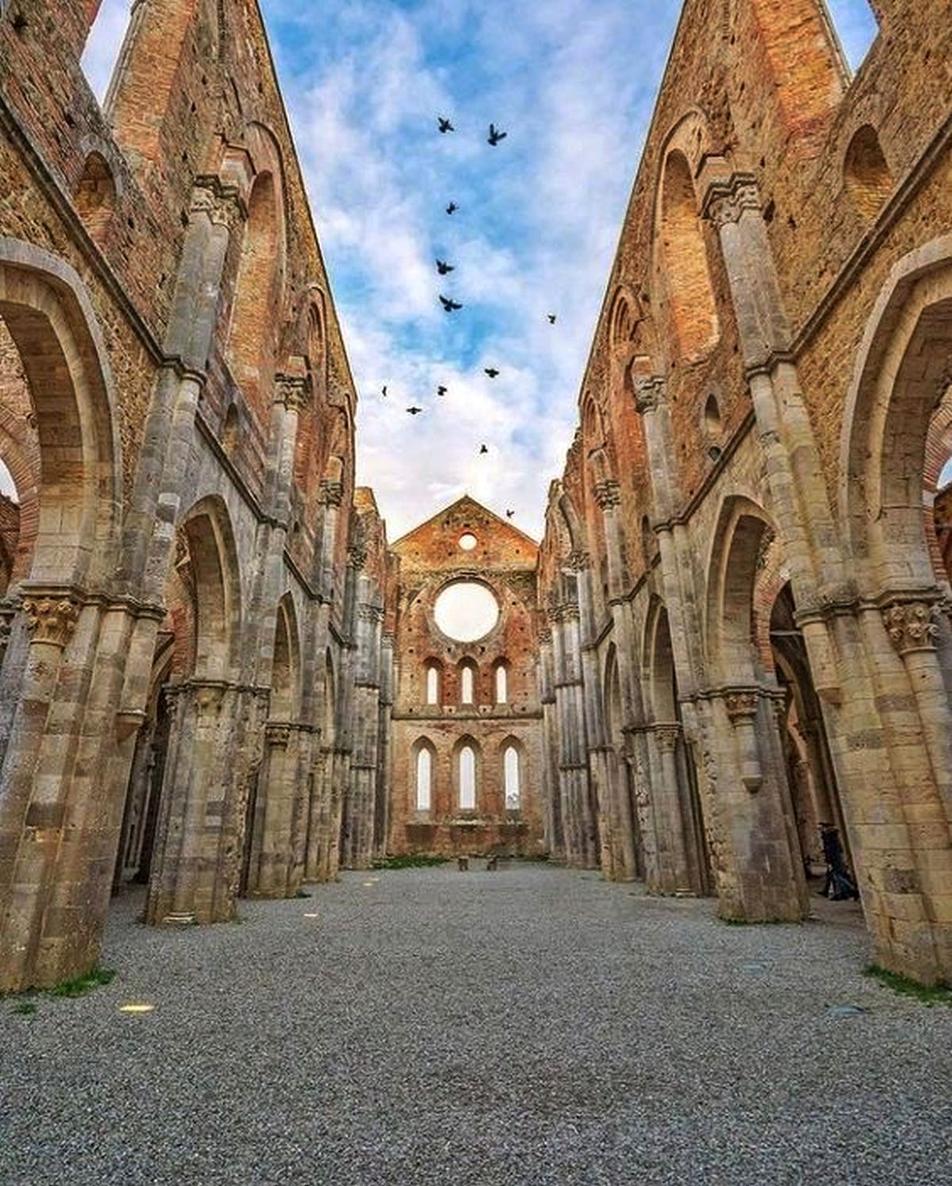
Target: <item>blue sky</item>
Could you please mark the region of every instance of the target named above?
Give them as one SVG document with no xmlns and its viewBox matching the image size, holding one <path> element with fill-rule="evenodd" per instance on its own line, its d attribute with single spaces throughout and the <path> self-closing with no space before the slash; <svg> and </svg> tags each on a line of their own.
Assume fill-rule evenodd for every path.
<svg viewBox="0 0 952 1186">
<path fill-rule="evenodd" d="M 466 490 L 498 512 L 513 509 L 517 526 L 538 536 L 549 479 L 558 475 L 575 425 L 578 388 L 635 170 L 681 4 L 679 0 L 350 0 L 338 4 L 261 0 L 361 400 L 358 421 L 358 481 L 373 486 L 393 540 Z M 105 0 L 85 61 L 93 86 L 102 94 L 128 17 L 129 0 Z M 851 60 L 861 60 L 873 25 L 867 0 L 837 0 L 829 5 Z M 490 120 L 509 132 L 497 149 L 485 144 Z M 462 302 L 463 311 L 447 315 L 437 301 L 441 292 Z M 457 131 L 443 136 L 435 128 L 438 113 L 451 117 Z M 437 256 L 456 265 L 450 277 L 436 276 Z M 451 198 L 461 209 L 451 218 L 443 212 Z M 501 370 L 495 381 L 483 375 L 487 365 Z M 425 408 L 419 417 L 406 415 L 410 404 Z M 439 383 L 450 388 L 444 400 L 435 396 Z"/>
</svg>

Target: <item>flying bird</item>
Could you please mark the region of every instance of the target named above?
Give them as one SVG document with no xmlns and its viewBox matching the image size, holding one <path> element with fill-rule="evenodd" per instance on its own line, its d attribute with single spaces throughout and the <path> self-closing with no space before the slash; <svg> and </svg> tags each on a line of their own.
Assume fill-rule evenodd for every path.
<svg viewBox="0 0 952 1186">
<path fill-rule="evenodd" d="M 484 368 L 484 372 L 489 378 L 493 379 L 497 377 L 500 373 L 496 368 L 491 367 L 487 368 Z"/>
<path fill-rule="evenodd" d="M 411 416 L 415 416 L 421 413 L 423 409 L 416 406 L 412 406 L 406 409 L 407 413 L 411 415 Z"/>
<path fill-rule="evenodd" d="M 491 146 L 496 146 L 507 136 L 506 132 L 498 130 L 492 122 L 489 127 L 489 133 L 487 141 Z"/>
<path fill-rule="evenodd" d="M 450 120 L 441 116 L 438 119 L 438 125 L 440 133 L 444 134 L 455 131 L 455 129 Z"/>
<path fill-rule="evenodd" d="M 382 388 L 381 393 L 383 397 L 388 397 L 388 386 L 384 385 Z"/>
<path fill-rule="evenodd" d="M 437 395 L 441 397 L 445 396 L 448 390 L 446 386 L 440 385 L 437 389 Z"/>
<path fill-rule="evenodd" d="M 553 314 L 548 314 L 548 320 L 551 325 L 555 325 L 557 320 L 557 315 Z"/>
<path fill-rule="evenodd" d="M 444 261 L 437 259 L 436 262 L 437 272 L 442 276 L 447 274 L 455 270 L 455 267 Z"/>
<path fill-rule="evenodd" d="M 488 454 L 489 451 L 487 446 L 483 443 L 480 447 L 479 452 L 480 455 Z"/>
<path fill-rule="evenodd" d="M 446 213 L 450 215 L 454 214 L 459 208 L 455 202 L 451 201 L 446 208 Z"/>
<path fill-rule="evenodd" d="M 463 305 L 455 301 L 440 294 L 439 299 L 445 312 L 450 313 L 462 309 Z"/>
<path fill-rule="evenodd" d="M 506 509 L 506 515 L 507 519 L 511 519 L 514 517 L 515 511 L 510 509 Z"/>
</svg>

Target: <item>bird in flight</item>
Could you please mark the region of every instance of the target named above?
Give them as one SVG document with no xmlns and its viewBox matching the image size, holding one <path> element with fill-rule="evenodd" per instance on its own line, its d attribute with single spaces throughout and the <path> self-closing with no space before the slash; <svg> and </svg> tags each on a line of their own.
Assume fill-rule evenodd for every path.
<svg viewBox="0 0 952 1186">
<path fill-rule="evenodd" d="M 455 301 L 440 294 L 439 299 L 445 312 L 450 313 L 462 309 L 463 305 Z"/>
<path fill-rule="evenodd" d="M 411 416 L 415 416 L 421 413 L 423 409 L 416 406 L 412 406 L 406 409 L 407 413 L 411 415 Z"/>
<path fill-rule="evenodd" d="M 438 119 L 438 123 L 439 131 L 443 134 L 455 131 L 454 127 L 449 119 L 441 116 Z"/>
<path fill-rule="evenodd" d="M 500 373 L 497 369 L 492 367 L 484 368 L 485 374 L 492 379 L 496 378 Z"/>
<path fill-rule="evenodd" d="M 557 320 L 557 315 L 553 314 L 548 314 L 548 320 L 550 324 L 555 325 Z"/>
<path fill-rule="evenodd" d="M 388 397 L 388 386 L 384 385 L 382 388 L 381 393 L 383 397 Z"/>
<path fill-rule="evenodd" d="M 459 208 L 455 202 L 452 200 L 446 208 L 446 214 L 451 215 L 458 211 Z"/>
<path fill-rule="evenodd" d="M 489 133 L 487 141 L 491 146 L 496 146 L 507 136 L 506 132 L 498 130 L 492 122 L 489 127 Z"/>
<path fill-rule="evenodd" d="M 485 444 L 481 444 L 479 451 L 480 455 L 488 454 L 489 451 L 487 446 Z"/>
<path fill-rule="evenodd" d="M 454 266 L 442 260 L 438 259 L 436 261 L 436 265 L 439 275 L 443 276 L 455 270 Z"/>
<path fill-rule="evenodd" d="M 441 397 L 446 395 L 448 390 L 446 386 L 440 385 L 437 389 L 437 395 Z"/>
<path fill-rule="evenodd" d="M 506 509 L 506 515 L 507 519 L 513 519 L 515 512 L 511 509 Z"/>
</svg>

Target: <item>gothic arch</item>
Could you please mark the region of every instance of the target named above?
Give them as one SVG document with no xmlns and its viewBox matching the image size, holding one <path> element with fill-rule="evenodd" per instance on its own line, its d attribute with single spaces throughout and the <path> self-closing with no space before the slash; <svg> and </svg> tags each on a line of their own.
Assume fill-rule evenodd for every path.
<svg viewBox="0 0 952 1186">
<path fill-rule="evenodd" d="M 0 238 L 0 316 L 16 346 L 25 374 L 35 420 L 39 461 L 39 513 L 31 579 L 46 584 L 79 585 L 109 582 L 115 569 L 121 502 L 121 465 L 118 425 L 109 366 L 100 329 L 83 284 L 72 268 L 52 255 L 15 239 Z"/>
<path fill-rule="evenodd" d="M 748 497 L 730 494 L 722 503 L 707 565 L 705 633 L 706 656 L 711 668 L 729 682 L 739 684 L 755 682 L 759 675 L 754 623 L 754 594 L 760 556 L 773 535 L 773 526 L 765 511 Z"/>
<path fill-rule="evenodd" d="M 282 721 L 295 721 L 299 715 L 301 700 L 301 666 L 300 637 L 295 606 L 291 594 L 287 592 L 279 603 L 276 616 L 274 649 L 272 663 L 270 715 L 272 719 Z"/>
<path fill-rule="evenodd" d="M 191 508 L 182 521 L 182 528 L 187 540 L 194 581 L 196 619 L 195 624 L 194 677 L 199 680 L 226 680 L 237 670 L 242 605 L 238 559 L 233 530 L 227 508 L 220 496 L 214 495 L 202 499 Z"/>
<path fill-rule="evenodd" d="M 926 448 L 933 417 L 952 383 L 952 235 L 945 235 L 910 253 L 895 265 L 868 319 L 847 397 L 841 439 L 839 513 L 862 592 L 872 594 L 930 589 L 937 583 L 926 535 L 923 493 L 927 465 Z"/>
</svg>

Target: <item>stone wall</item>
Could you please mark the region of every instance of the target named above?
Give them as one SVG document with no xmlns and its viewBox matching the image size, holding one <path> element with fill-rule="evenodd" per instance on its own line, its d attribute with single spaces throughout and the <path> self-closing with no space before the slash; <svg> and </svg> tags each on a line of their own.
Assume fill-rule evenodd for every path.
<svg viewBox="0 0 952 1186">
<path fill-rule="evenodd" d="M 16 558 L 0 614 L 0 989 L 52 984 L 95 963 L 111 890 L 146 883 L 145 920 L 158 924 L 231 920 L 239 893 L 293 897 L 302 881 L 335 877 L 351 798 L 366 803 L 365 770 L 378 767 L 375 730 L 366 731 L 356 706 L 377 677 L 384 640 L 364 623 L 383 610 L 383 591 L 363 569 L 363 554 L 386 552 L 382 524 L 365 498 L 355 509 L 353 453 L 356 394 L 260 14 L 254 0 L 145 0 L 135 7 L 108 95 L 100 108 L 78 64 L 97 5 L 83 0 L 15 2 L 0 15 L 0 455 L 16 482 L 20 506 Z"/>
<path fill-rule="evenodd" d="M 396 677 L 393 714 L 390 844 L 393 853 L 419 852 L 443 855 L 505 853 L 536 855 L 541 845 L 541 712 L 534 676 L 536 636 L 535 542 L 466 496 L 393 544 L 394 576 L 391 593 Z M 441 592 L 461 581 L 476 582 L 490 590 L 498 606 L 498 620 L 486 634 L 470 642 L 455 641 L 438 626 L 433 609 Z M 475 757 L 474 801 L 469 806 L 461 792 L 463 749 L 469 747 Z M 506 800 L 505 753 L 512 748 L 511 769 L 518 769 L 518 803 Z M 420 799 L 420 751 L 430 773 L 427 801 Z"/>
<path fill-rule="evenodd" d="M 656 893 L 716 893 L 723 916 L 751 921 L 802 917 L 809 909 L 820 822 L 835 827 L 860 891 L 878 963 L 928 982 L 952 977 L 952 796 L 950 790 L 952 659 L 944 495 L 936 493 L 937 476 L 952 450 L 948 432 L 952 351 L 947 304 L 952 262 L 948 225 L 952 79 L 934 67 L 952 54 L 952 21 L 936 0 L 876 3 L 881 34 L 854 77 L 843 62 L 824 6 L 816 0 L 687 0 L 632 191 L 580 395 L 579 431 L 552 491 L 539 565 L 540 597 L 550 619 L 537 670 L 545 708 L 547 842 L 554 854 L 614 877 L 642 876 Z"/>
</svg>

